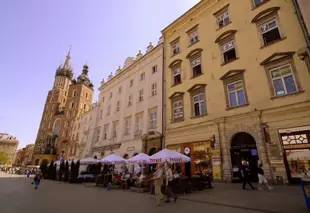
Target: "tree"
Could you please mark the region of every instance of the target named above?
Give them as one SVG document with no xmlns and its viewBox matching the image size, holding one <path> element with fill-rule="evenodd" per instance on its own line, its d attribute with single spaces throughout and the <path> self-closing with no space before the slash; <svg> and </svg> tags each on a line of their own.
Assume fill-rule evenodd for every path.
<svg viewBox="0 0 310 213">
<path fill-rule="evenodd" d="M 9 159 L 8 155 L 6 153 L 2 152 L 0 152 L 0 165 L 3 165 L 8 163 Z"/>
</svg>

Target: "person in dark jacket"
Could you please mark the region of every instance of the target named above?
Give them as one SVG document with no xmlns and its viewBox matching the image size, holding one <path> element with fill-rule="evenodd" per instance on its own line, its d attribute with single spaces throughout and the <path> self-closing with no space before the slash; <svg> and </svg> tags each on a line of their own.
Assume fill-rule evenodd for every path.
<svg viewBox="0 0 310 213">
<path fill-rule="evenodd" d="M 249 164 L 248 162 L 244 160 L 243 162 L 242 160 L 241 173 L 243 180 L 243 190 L 247 189 L 246 188 L 246 184 L 248 184 L 252 189 L 253 191 L 254 189 L 254 188 L 252 184 L 251 185 L 250 177 L 251 173 L 250 169 Z"/>
</svg>

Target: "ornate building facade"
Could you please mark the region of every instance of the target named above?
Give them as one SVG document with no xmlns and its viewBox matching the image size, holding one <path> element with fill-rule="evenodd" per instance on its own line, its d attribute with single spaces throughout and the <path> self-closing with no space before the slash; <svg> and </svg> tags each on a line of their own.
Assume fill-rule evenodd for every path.
<svg viewBox="0 0 310 213">
<path fill-rule="evenodd" d="M 256 171 L 258 163 L 263 163 L 266 174 L 270 179 L 280 182 L 293 182 L 308 170 L 309 166 L 310 130 L 310 89 L 309 85 L 310 77 L 306 62 L 300 58 L 298 52 L 300 48 L 306 47 L 306 42 L 296 16 L 293 1 L 273 0 L 244 1 L 228 0 L 205 0 L 200 2 L 163 30 L 165 57 L 165 98 L 164 109 L 166 113 L 165 120 L 165 144 L 171 149 L 177 150 L 190 156 L 193 160 L 184 168 L 187 175 L 195 173 L 200 168 L 201 162 L 213 169 L 213 174 L 215 179 L 235 180 L 241 160 L 249 160 L 252 170 L 254 180 L 257 176 Z"/>
<path fill-rule="evenodd" d="M 59 155 L 64 154 L 65 158 L 69 158 L 72 154 L 72 149 L 75 150 L 76 144 L 71 139 L 71 137 L 74 120 L 90 108 L 92 102 L 93 90 L 93 85 L 88 77 L 88 65 L 84 65 L 82 72 L 76 79 L 73 79 L 73 72 L 70 63 L 70 50 L 66 57 L 64 64 L 58 67 L 55 74 L 55 78 L 53 88 L 48 92 L 42 117 L 35 144 L 33 160 L 33 164 L 38 165 L 43 160 L 56 160 Z"/>
</svg>

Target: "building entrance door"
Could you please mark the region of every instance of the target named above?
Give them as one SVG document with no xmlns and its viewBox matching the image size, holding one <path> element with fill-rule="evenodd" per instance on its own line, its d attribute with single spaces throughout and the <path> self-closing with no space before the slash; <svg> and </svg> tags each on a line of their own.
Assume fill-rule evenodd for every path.
<svg viewBox="0 0 310 213">
<path fill-rule="evenodd" d="M 302 176 L 306 175 L 310 175 L 310 130 L 303 131 L 283 133 L 279 133 L 281 138 L 284 152 L 283 155 L 288 178 L 290 184 L 299 184 Z"/>
<path fill-rule="evenodd" d="M 245 132 L 240 132 L 233 136 L 231 143 L 231 152 L 232 174 L 232 182 L 239 182 L 241 173 L 240 174 L 241 161 L 244 160 L 248 161 L 251 171 L 251 179 L 254 183 L 258 181 L 257 173 L 258 163 L 259 158 L 255 139 L 249 134 Z"/>
</svg>

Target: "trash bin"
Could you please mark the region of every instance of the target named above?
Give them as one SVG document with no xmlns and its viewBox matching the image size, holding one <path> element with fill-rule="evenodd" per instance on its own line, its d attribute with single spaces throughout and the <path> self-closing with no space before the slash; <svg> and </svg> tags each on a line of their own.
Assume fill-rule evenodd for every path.
<svg viewBox="0 0 310 213">
<path fill-rule="evenodd" d="M 310 178 L 302 178 L 301 183 L 304 196 L 306 204 L 308 210 L 310 210 Z"/>
</svg>

